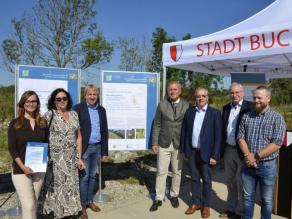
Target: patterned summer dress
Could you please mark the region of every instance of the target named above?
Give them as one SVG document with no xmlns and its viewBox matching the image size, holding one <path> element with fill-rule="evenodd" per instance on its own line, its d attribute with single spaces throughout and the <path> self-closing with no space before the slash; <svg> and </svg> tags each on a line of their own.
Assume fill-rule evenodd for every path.
<svg viewBox="0 0 292 219">
<path fill-rule="evenodd" d="M 39 205 L 38 212 L 45 215 L 49 214 L 56 218 L 61 218 L 66 216 L 75 215 L 81 210 L 79 186 L 78 168 L 77 163 L 78 162 L 77 157 L 76 132 L 79 128 L 79 122 L 77 113 L 74 111 L 69 111 L 69 119 L 67 122 L 53 109 L 53 118 L 50 129 L 49 146 L 49 161 L 47 171 L 39 199 Z M 52 111 L 49 111 L 44 114 L 48 124 L 52 116 Z"/>
</svg>

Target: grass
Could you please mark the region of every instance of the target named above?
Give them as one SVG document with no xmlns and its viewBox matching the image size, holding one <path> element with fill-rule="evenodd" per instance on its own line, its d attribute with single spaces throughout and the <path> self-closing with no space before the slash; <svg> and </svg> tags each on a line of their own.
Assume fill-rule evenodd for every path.
<svg viewBox="0 0 292 219">
<path fill-rule="evenodd" d="M 117 181 L 124 185 L 127 184 L 133 185 L 136 184 L 140 184 L 139 180 L 136 178 L 131 176 L 131 177 L 123 179 L 118 179 Z"/>
<path fill-rule="evenodd" d="M 0 173 L 6 172 L 10 170 L 11 168 L 11 157 L 8 151 L 7 134 L 7 132 L 2 130 L 0 133 L 0 155 L 1 153 L 0 162 Z"/>
</svg>

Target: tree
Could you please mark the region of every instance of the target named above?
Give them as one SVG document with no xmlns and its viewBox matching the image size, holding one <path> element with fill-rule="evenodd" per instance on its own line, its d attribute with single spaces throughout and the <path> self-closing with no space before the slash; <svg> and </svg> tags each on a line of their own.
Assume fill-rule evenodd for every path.
<svg viewBox="0 0 292 219">
<path fill-rule="evenodd" d="M 95 0 L 38 0 L 33 10 L 33 14 L 24 16 L 21 20 L 12 19 L 14 30 L 12 37 L 1 42 L 6 65 L 11 72 L 14 72 L 14 64 L 27 64 L 63 67 L 70 66 L 84 69 L 94 65 L 109 61 L 113 51 L 113 47 L 104 37 L 101 31 L 98 31 L 95 23 L 96 11 L 94 10 Z"/>
<path fill-rule="evenodd" d="M 271 79 L 269 82 L 269 87 L 272 91 L 273 96 L 272 97 L 272 101 L 274 104 L 281 105 L 288 104 L 292 102 L 292 95 L 291 97 L 292 89 L 292 79 L 290 78 L 283 78 L 281 79 Z"/>
<path fill-rule="evenodd" d="M 156 28 L 155 32 L 153 32 L 152 37 L 152 53 L 151 60 L 148 66 L 148 71 L 161 73 L 163 72 L 162 53 L 163 43 L 174 42 L 175 40 L 175 38 L 173 37 L 169 37 L 167 33 L 164 29 L 159 27 L 160 28 Z"/>
<path fill-rule="evenodd" d="M 148 43 L 145 36 L 140 40 L 138 38 L 130 37 L 119 37 L 117 41 L 116 42 L 117 48 L 119 49 L 121 53 L 120 57 L 121 63 L 119 67 L 121 69 L 127 71 L 145 71 L 147 70 L 147 66 L 150 61 L 151 52 L 150 54 L 150 52 Z"/>
</svg>

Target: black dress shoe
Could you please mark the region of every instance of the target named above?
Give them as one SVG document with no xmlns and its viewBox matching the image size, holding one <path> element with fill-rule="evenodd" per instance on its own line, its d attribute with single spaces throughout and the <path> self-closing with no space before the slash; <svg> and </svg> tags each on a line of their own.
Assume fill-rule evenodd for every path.
<svg viewBox="0 0 292 219">
<path fill-rule="evenodd" d="M 162 205 L 162 201 L 160 200 L 155 200 L 150 208 L 150 211 L 155 211 L 159 208 L 158 207 Z"/>
<path fill-rule="evenodd" d="M 219 216 L 219 218 L 231 218 L 236 215 L 234 212 L 228 210 L 224 212 L 222 212 Z"/>
<path fill-rule="evenodd" d="M 171 197 L 170 200 L 171 204 L 173 208 L 178 208 L 179 206 L 179 202 L 177 197 Z"/>
</svg>

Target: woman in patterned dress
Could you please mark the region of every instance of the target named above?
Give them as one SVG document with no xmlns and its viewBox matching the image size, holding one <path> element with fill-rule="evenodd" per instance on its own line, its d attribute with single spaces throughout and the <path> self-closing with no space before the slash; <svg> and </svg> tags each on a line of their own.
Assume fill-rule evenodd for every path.
<svg viewBox="0 0 292 219">
<path fill-rule="evenodd" d="M 48 101 L 48 107 L 49 111 L 45 113 L 44 117 L 45 117 L 49 126 L 49 161 L 44 183 L 39 200 L 39 212 L 42 218 L 46 216 L 56 218 L 73 217 L 78 215 L 81 210 L 79 186 L 78 168 L 83 170 L 84 164 L 81 158 L 82 150 L 82 142 L 78 116 L 75 111 L 70 111 L 72 105 L 72 101 L 69 93 L 61 88 L 59 88 L 53 91 Z"/>
</svg>

